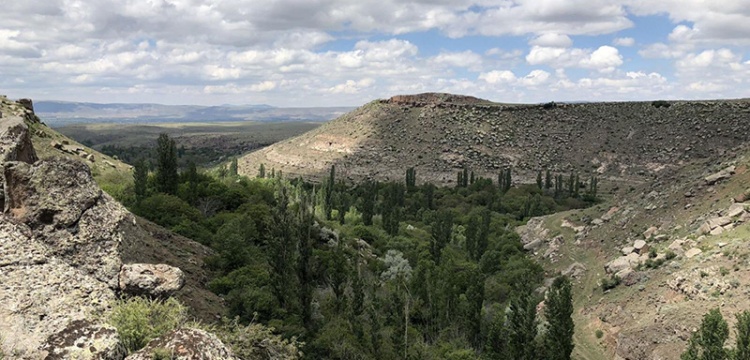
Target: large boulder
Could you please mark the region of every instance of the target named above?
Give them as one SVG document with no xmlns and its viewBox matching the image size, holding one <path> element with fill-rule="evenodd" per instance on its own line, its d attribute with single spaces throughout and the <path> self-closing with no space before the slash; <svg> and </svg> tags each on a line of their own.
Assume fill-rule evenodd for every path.
<svg viewBox="0 0 750 360">
<path fill-rule="evenodd" d="M 10 162 L 5 164 L 5 191 L 6 197 L 5 212 L 16 220 L 29 226 L 34 232 L 34 236 L 46 244 L 54 255 L 94 276 L 114 289 L 119 288 L 119 273 L 122 263 L 119 254 L 119 249 L 122 239 L 120 228 L 124 222 L 134 222 L 134 218 L 125 208 L 101 190 L 95 182 L 87 165 L 79 161 L 62 158 L 50 158 L 31 164 L 20 162 Z"/>
<path fill-rule="evenodd" d="M 0 344 L 7 355 L 11 350 L 21 359 L 36 359 L 45 358 L 39 352 L 39 347 L 49 337 L 65 329 L 71 321 L 89 318 L 107 311 L 116 300 L 115 294 L 108 286 L 82 271 L 53 256 L 47 247 L 33 238 L 31 229 L 25 225 L 13 223 L 4 216 L 0 216 L 0 333 L 3 344 Z"/>
<path fill-rule="evenodd" d="M 162 336 L 151 341 L 142 349 L 128 356 L 125 360 L 152 360 L 155 351 L 168 351 L 171 355 L 173 360 L 231 360 L 235 359 L 231 350 L 218 339 L 215 335 L 199 329 L 189 328 L 180 328 L 182 329 L 173 330 Z"/>
<path fill-rule="evenodd" d="M 163 264 L 127 264 L 122 266 L 119 277 L 119 283 L 121 291 L 131 295 L 144 295 L 154 297 L 168 297 L 183 287 L 185 280 L 183 272 L 178 268 Z"/>
<path fill-rule="evenodd" d="M 38 160 L 32 144 L 27 125 L 22 117 L 15 117 L 2 118 L 0 122 L 0 208 L 4 207 L 4 194 L 2 190 L 3 182 L 2 167 L 5 162 L 10 161 L 16 161 L 32 163 Z"/>
<path fill-rule="evenodd" d="M 117 331 L 113 326 L 105 325 L 95 324 L 87 320 L 78 320 L 72 322 L 63 330 L 49 337 L 41 349 L 47 353 L 45 360 L 64 360 L 68 359 L 91 360 L 123 360 L 128 353 Z"/>
<path fill-rule="evenodd" d="M 735 166 L 730 166 L 723 169 L 718 172 L 705 177 L 705 183 L 708 185 L 712 185 L 722 180 L 730 178 L 734 174 L 735 170 Z"/>
</svg>

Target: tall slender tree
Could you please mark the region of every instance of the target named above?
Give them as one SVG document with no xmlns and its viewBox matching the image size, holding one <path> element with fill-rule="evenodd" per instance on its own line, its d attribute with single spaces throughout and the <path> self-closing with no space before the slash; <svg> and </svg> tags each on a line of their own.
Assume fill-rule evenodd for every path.
<svg viewBox="0 0 750 360">
<path fill-rule="evenodd" d="M 157 156 L 156 181 L 157 191 L 168 194 L 176 195 L 179 181 L 178 174 L 178 167 L 175 142 L 165 132 L 159 135 L 157 142 Z"/>
<path fill-rule="evenodd" d="M 136 202 L 140 203 L 147 195 L 148 169 L 145 160 L 141 159 L 135 163 L 134 170 L 134 190 L 136 198 Z"/>
<path fill-rule="evenodd" d="M 573 310 L 571 286 L 570 280 L 564 276 L 560 276 L 554 280 L 547 294 L 544 311 L 548 326 L 544 339 L 545 359 L 550 360 L 570 360 L 574 345 L 573 341 L 574 327 L 572 316 Z"/>
</svg>

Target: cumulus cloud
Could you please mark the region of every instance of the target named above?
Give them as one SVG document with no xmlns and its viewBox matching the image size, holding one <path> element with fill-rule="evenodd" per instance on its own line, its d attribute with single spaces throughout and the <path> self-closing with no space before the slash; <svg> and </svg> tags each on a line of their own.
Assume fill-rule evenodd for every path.
<svg viewBox="0 0 750 360">
<path fill-rule="evenodd" d="M 532 65 L 539 65 L 543 64 L 556 68 L 563 68 L 574 67 L 598 70 L 601 72 L 612 72 L 618 67 L 623 64 L 623 60 L 617 48 L 604 45 L 592 51 L 588 49 L 534 46 L 526 57 L 526 61 Z"/>
<path fill-rule="evenodd" d="M 617 46 L 621 46 L 628 47 L 635 45 L 635 39 L 631 37 L 624 37 L 620 38 L 615 38 L 613 42 L 613 45 Z"/>
</svg>

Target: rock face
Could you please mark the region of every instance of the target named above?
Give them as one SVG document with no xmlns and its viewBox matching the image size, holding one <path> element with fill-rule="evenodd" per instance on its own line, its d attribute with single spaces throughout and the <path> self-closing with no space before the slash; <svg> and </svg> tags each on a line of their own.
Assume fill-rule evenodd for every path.
<svg viewBox="0 0 750 360">
<path fill-rule="evenodd" d="M 118 277 L 122 262 L 117 252 L 121 241 L 121 233 L 118 229 L 124 221 L 134 221 L 132 215 L 123 207 L 100 189 L 94 181 L 87 166 L 83 163 L 62 158 L 39 160 L 33 164 L 18 162 L 5 163 L 5 173 L 6 213 L 16 220 L 26 224 L 34 231 L 34 235 L 48 246 L 52 253 L 74 266 L 87 272 L 114 289 L 118 288 Z"/>
<path fill-rule="evenodd" d="M 122 266 L 119 276 L 119 285 L 121 290 L 126 293 L 133 295 L 144 295 L 154 297 L 168 297 L 183 287 L 185 281 L 183 272 L 178 268 L 163 264 L 127 264 Z"/>
<path fill-rule="evenodd" d="M 126 360 L 149 360 L 153 359 L 153 354 L 155 350 L 168 350 L 172 355 L 171 359 L 176 360 L 230 360 L 235 359 L 231 350 L 227 347 L 214 335 L 198 329 L 186 328 L 174 330 L 169 332 L 163 336 L 151 341 L 142 349 L 127 357 Z"/>
<path fill-rule="evenodd" d="M 92 360 L 122 360 L 127 354 L 127 350 L 121 341 L 116 329 L 110 326 L 104 325 L 97 325 L 85 320 L 78 320 L 72 322 L 62 331 L 49 337 L 41 349 L 47 352 L 46 360 L 64 360 L 69 359 Z"/>
<path fill-rule="evenodd" d="M 151 224 L 139 225 L 134 216 L 97 186 L 87 165 L 78 160 L 59 158 L 38 159 L 30 142 L 29 125 L 44 126 L 32 121 L 35 117 L 29 108 L 0 97 L 0 162 L 4 197 L 3 212 L 0 216 L 0 350 L 14 359 L 122 359 L 125 354 L 114 329 L 95 322 L 109 312 L 120 294 L 142 292 L 160 297 L 172 294 L 188 282 L 191 289 L 179 291 L 177 295 L 184 304 L 204 306 L 203 310 L 219 308 L 218 300 L 200 285 L 205 279 L 196 278 L 196 273 L 201 273 L 201 257 L 210 255 L 209 250 L 186 239 L 179 238 Z M 193 277 L 188 280 L 179 268 L 166 265 L 137 264 L 125 267 L 126 277 L 120 290 L 122 263 L 168 262 L 164 259 L 189 267 Z M 220 312 L 210 310 L 211 319 Z M 185 253 L 185 257 L 170 255 L 174 253 Z"/>
</svg>

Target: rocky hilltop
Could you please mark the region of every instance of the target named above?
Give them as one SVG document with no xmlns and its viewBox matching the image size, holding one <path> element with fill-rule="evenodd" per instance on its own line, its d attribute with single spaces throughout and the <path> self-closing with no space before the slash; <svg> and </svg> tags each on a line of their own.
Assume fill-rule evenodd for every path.
<svg viewBox="0 0 750 360">
<path fill-rule="evenodd" d="M 539 169 L 549 168 L 555 171 L 595 174 L 615 180 L 640 182 L 671 171 L 692 160 L 721 157 L 750 139 L 750 127 L 746 126 L 750 111 L 750 101 L 691 101 L 516 105 L 495 103 L 467 96 L 428 93 L 416 95 L 401 95 L 371 102 L 312 131 L 246 155 L 240 162 L 240 173 L 255 177 L 261 163 L 289 175 L 319 180 L 334 163 L 340 173 L 352 179 L 371 177 L 379 179 L 400 179 L 408 167 L 416 167 L 419 180 L 445 184 L 454 181 L 456 171 L 466 167 L 480 174 L 493 177 L 501 169 L 509 166 L 530 181 Z"/>
<path fill-rule="evenodd" d="M 42 131 L 43 126 L 34 114 L 31 101 L 14 102 L 0 96 L 0 179 L 3 189 L 2 205 L 4 210 L 0 216 L 0 353 L 11 359 L 124 359 L 125 351 L 114 328 L 101 322 L 118 297 L 140 295 L 152 297 L 174 296 L 191 307 L 195 318 L 209 319 L 222 314 L 221 300 L 205 289 L 206 274 L 202 270 L 202 258 L 211 253 L 208 249 L 187 239 L 178 237 L 130 213 L 96 184 L 84 157 L 55 156 L 40 158 L 34 148 L 32 133 Z M 173 345 L 188 348 L 216 343 L 215 337 L 200 330 L 187 330 L 190 341 Z M 226 349 L 218 349 L 217 353 L 227 354 Z"/>
</svg>

